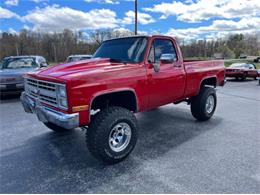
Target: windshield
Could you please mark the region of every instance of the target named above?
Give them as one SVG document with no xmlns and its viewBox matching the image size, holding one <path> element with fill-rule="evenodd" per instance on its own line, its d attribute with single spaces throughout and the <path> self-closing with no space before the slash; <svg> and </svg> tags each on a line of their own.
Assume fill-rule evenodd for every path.
<svg viewBox="0 0 260 195">
<path fill-rule="evenodd" d="M 28 68 L 32 68 L 37 67 L 37 65 L 34 59 L 35 58 L 11 58 L 3 60 L 1 67 L 1 69 L 13 69 Z"/>
<path fill-rule="evenodd" d="M 143 37 L 133 37 L 129 38 L 123 38 L 106 41 L 102 43 L 102 44 L 96 52 L 93 57 L 94 58 L 99 58 L 97 57 L 104 58 L 109 58 L 112 60 L 129 63 L 135 63 L 143 61 L 146 46 L 147 42 L 147 38 Z"/>
<path fill-rule="evenodd" d="M 248 68 L 249 66 L 249 64 L 233 64 L 229 67 L 238 68 Z"/>
</svg>

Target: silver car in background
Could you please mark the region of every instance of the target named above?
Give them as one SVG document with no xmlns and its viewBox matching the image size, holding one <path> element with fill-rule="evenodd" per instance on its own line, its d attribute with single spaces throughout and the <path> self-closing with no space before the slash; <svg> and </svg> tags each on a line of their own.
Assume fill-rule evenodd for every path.
<svg viewBox="0 0 260 195">
<path fill-rule="evenodd" d="M 93 58 L 92 57 L 92 55 L 71 55 L 67 57 L 66 62 L 74 62 L 84 60 Z"/>
<path fill-rule="evenodd" d="M 28 72 L 36 70 L 42 67 L 46 67 L 48 66 L 47 62 L 45 58 L 41 56 L 10 56 L 12 57 L 7 57 L 0 61 L 0 95 L 17 93 L 21 92 L 24 88 L 24 84 L 23 75 L 27 73 Z"/>
</svg>

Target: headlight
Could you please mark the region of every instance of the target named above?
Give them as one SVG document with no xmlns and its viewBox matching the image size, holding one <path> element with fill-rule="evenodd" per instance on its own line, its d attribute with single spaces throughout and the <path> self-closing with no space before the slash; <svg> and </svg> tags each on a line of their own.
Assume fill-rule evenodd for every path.
<svg viewBox="0 0 260 195">
<path fill-rule="evenodd" d="M 67 109 L 68 107 L 67 99 L 66 86 L 64 85 L 58 85 L 58 93 L 59 107 Z"/>
<path fill-rule="evenodd" d="M 65 97 L 66 98 L 67 97 L 66 90 L 66 86 L 64 85 L 59 85 L 59 91 L 58 89 L 59 94 L 57 94 L 61 97 Z"/>
<path fill-rule="evenodd" d="M 63 108 L 67 108 L 68 107 L 67 102 L 67 98 L 60 98 L 59 101 L 60 106 L 65 107 Z"/>
</svg>

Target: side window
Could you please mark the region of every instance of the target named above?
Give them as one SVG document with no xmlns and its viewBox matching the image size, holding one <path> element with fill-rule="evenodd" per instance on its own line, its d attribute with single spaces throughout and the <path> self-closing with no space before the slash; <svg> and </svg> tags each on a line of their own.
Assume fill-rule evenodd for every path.
<svg viewBox="0 0 260 195">
<path fill-rule="evenodd" d="M 176 58 L 176 52 L 172 42 L 170 40 L 164 39 L 156 39 L 154 40 L 155 54 L 155 62 L 159 62 L 160 58 L 162 54 L 171 54 L 175 55 Z"/>
<path fill-rule="evenodd" d="M 254 65 L 250 64 L 249 65 L 250 70 L 251 69 L 255 69 Z"/>
<path fill-rule="evenodd" d="M 155 39 L 153 42 L 152 47 L 151 47 L 148 59 L 148 62 L 154 63 L 158 63 L 162 54 L 173 54 L 177 59 L 177 56 L 176 51 L 173 44 L 170 40 L 164 39 Z"/>
<path fill-rule="evenodd" d="M 41 57 L 37 58 L 38 60 L 38 65 L 41 66 L 48 66 L 48 63 L 47 63 L 45 58 Z"/>
<path fill-rule="evenodd" d="M 43 61 L 42 58 L 38 58 L 38 60 L 36 57 L 36 59 L 40 65 Z"/>
</svg>

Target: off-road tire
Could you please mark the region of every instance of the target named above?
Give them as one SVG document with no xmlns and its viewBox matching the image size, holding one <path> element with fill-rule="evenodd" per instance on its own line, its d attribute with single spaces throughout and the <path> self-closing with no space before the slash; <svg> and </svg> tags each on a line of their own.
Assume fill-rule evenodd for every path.
<svg viewBox="0 0 260 195">
<path fill-rule="evenodd" d="M 89 150 L 92 155 L 99 160 L 103 161 L 107 164 L 114 164 L 119 162 L 123 160 L 131 153 L 135 146 L 137 141 L 138 135 L 138 128 L 137 121 L 133 113 L 126 109 L 121 107 L 117 107 L 113 106 L 100 111 L 92 120 L 86 133 L 86 143 Z M 128 124 L 131 128 L 131 137 L 129 142 L 125 149 L 119 152 L 113 151 L 109 145 L 109 138 L 110 132 L 115 125 L 123 122 Z"/>
<path fill-rule="evenodd" d="M 48 122 L 49 123 L 43 123 L 45 126 L 54 131 L 60 133 L 69 131 L 69 129 L 66 129 L 56 125 L 52 123 Z"/>
<path fill-rule="evenodd" d="M 198 95 L 192 98 L 191 103 L 191 112 L 194 118 L 195 118 L 200 121 L 204 121 L 208 120 L 212 117 L 214 113 L 216 108 L 217 102 L 216 92 L 214 88 L 210 87 L 203 87 Z M 212 95 L 214 99 L 214 107 L 212 111 L 213 112 L 208 113 L 206 110 L 206 102 L 209 96 L 211 96 Z"/>
</svg>

